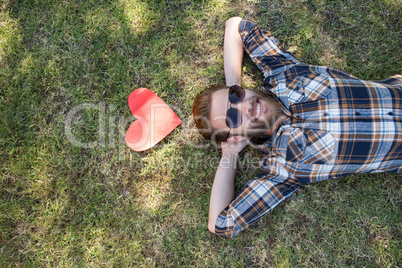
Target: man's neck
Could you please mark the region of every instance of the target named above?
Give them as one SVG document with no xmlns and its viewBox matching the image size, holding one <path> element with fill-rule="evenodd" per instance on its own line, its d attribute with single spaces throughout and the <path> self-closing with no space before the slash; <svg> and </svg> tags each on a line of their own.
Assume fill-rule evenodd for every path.
<svg viewBox="0 0 402 268">
<path fill-rule="evenodd" d="M 281 115 L 276 121 L 270 129 L 265 133 L 263 134 L 266 135 L 272 135 L 275 131 L 276 130 L 278 129 L 281 123 L 289 118 L 289 116 L 283 113 Z"/>
</svg>

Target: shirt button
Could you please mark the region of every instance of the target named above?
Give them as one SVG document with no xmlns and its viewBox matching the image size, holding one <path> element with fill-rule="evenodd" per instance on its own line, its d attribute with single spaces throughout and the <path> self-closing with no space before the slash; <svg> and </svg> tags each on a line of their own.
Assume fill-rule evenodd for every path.
<svg viewBox="0 0 402 268">
<path fill-rule="evenodd" d="M 393 112 L 389 112 L 388 115 L 392 116 L 393 114 Z"/>
<path fill-rule="evenodd" d="M 329 114 L 328 113 L 324 113 L 323 116 L 328 116 Z"/>
<path fill-rule="evenodd" d="M 355 113 L 356 116 L 360 116 L 362 114 L 358 112 Z"/>
</svg>

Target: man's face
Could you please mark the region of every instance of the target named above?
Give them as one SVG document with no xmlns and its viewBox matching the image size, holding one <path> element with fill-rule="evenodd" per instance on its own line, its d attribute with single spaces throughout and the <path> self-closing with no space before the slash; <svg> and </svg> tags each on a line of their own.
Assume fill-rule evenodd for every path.
<svg viewBox="0 0 402 268">
<path fill-rule="evenodd" d="M 245 89 L 245 96 L 239 103 L 231 104 L 228 98 L 228 93 L 229 89 L 223 89 L 218 91 L 217 91 L 211 95 L 211 109 L 210 114 L 211 126 L 216 130 L 229 132 L 233 136 L 241 136 L 252 137 L 259 136 L 267 132 L 279 117 L 281 114 L 281 105 L 271 97 L 263 92 Z M 240 112 L 242 119 L 242 123 L 239 127 L 230 129 L 226 124 L 226 116 L 227 110 L 231 107 Z"/>
</svg>

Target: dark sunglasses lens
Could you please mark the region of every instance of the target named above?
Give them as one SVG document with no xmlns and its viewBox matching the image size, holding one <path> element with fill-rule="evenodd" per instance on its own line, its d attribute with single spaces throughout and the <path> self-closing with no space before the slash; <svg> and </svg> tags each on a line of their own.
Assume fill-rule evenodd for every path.
<svg viewBox="0 0 402 268">
<path fill-rule="evenodd" d="M 231 86 L 229 90 L 229 101 L 232 103 L 237 103 L 241 101 L 244 97 L 245 96 L 245 92 L 244 89 L 239 86 Z"/>
<path fill-rule="evenodd" d="M 238 110 L 231 108 L 227 111 L 226 120 L 226 125 L 230 128 L 236 128 L 240 126 L 242 122 L 241 114 L 240 114 Z"/>
</svg>

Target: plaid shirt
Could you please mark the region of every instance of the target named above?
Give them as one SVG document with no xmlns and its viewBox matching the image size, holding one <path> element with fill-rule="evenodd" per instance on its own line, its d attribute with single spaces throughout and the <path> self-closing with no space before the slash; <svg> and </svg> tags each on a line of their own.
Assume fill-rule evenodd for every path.
<svg viewBox="0 0 402 268">
<path fill-rule="evenodd" d="M 243 19 L 239 28 L 244 50 L 264 73 L 265 78 L 263 91 L 269 94 L 274 93 L 283 105 L 283 111 L 291 117 L 282 123 L 276 134 L 270 138 L 264 137 L 253 139 L 251 145 L 266 154 L 260 162 L 261 173 L 247 183 L 241 191 L 217 219 L 215 228 L 218 235 L 233 237 L 266 214 L 282 201 L 291 195 L 301 186 L 305 184 L 348 175 L 354 173 L 381 172 L 402 172 L 402 100 L 402 76 L 395 76 L 381 82 L 363 81 L 346 73 L 335 69 L 304 64 L 294 58 L 291 53 L 284 51 L 276 39 L 268 32 L 262 30 L 254 22 Z"/>
</svg>

